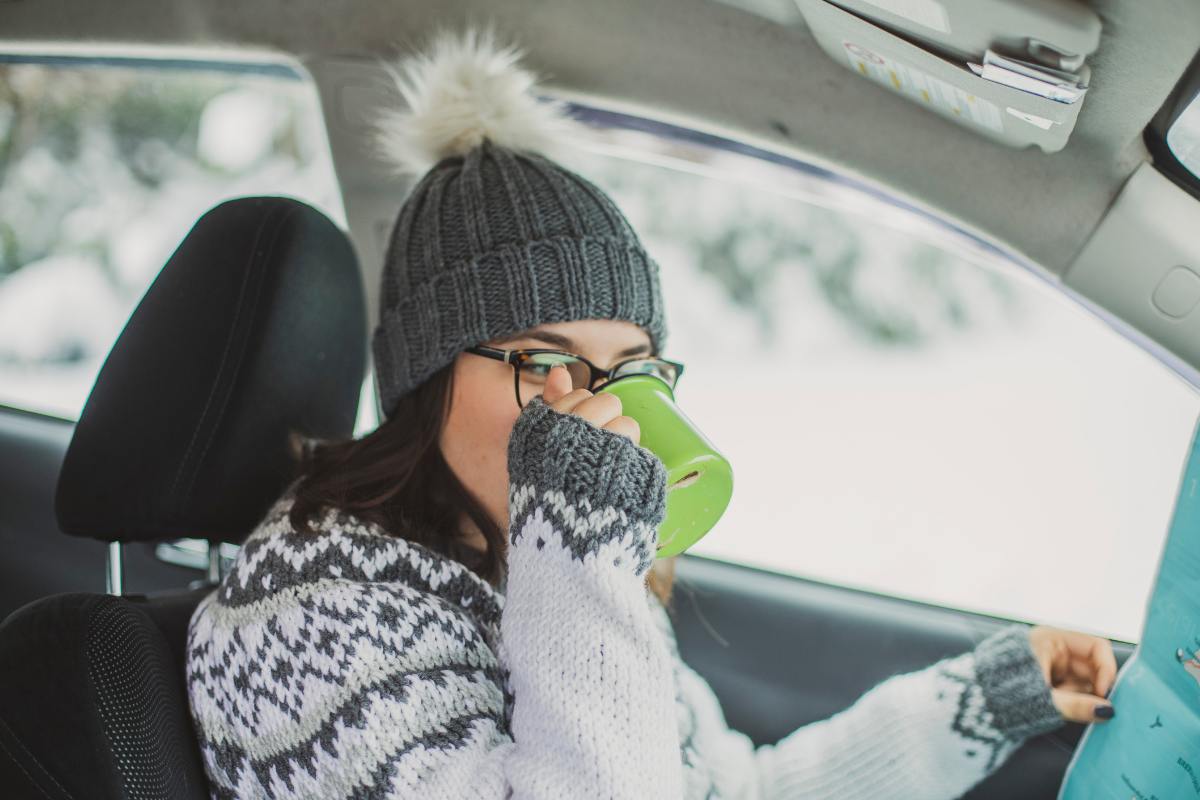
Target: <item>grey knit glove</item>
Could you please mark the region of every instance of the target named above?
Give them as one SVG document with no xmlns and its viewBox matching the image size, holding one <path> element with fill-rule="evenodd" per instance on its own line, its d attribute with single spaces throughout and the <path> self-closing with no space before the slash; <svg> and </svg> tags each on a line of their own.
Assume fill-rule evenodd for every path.
<svg viewBox="0 0 1200 800">
<path fill-rule="evenodd" d="M 1062 727 L 1066 720 L 1053 703 L 1050 689 L 1033 652 L 1029 637 L 1030 627 L 1023 624 L 1014 624 L 997 631 L 976 645 L 974 649 L 976 679 L 982 690 L 984 701 L 996 728 L 1008 739 L 1015 742 Z"/>
<path fill-rule="evenodd" d="M 514 491 L 533 491 L 539 499 L 554 498 L 549 504 L 564 515 L 567 526 L 581 534 L 572 538 L 571 547 L 580 559 L 614 538 L 638 531 L 636 570 L 639 575 L 649 569 L 657 543 L 657 528 L 666 515 L 666 468 L 654 453 L 622 435 L 600 427 L 575 414 L 562 413 L 554 409 L 537 395 L 525 405 L 514 425 L 507 448 L 511 504 Z M 510 521 L 510 541 L 515 545 L 523 528 L 523 518 Z M 536 504 L 522 506 L 531 510 Z"/>
</svg>

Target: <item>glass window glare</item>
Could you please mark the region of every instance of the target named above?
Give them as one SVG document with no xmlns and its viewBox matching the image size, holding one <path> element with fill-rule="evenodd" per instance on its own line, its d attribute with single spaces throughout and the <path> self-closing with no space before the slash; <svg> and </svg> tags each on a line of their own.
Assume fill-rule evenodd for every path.
<svg viewBox="0 0 1200 800">
<path fill-rule="evenodd" d="M 669 330 L 666 356 L 689 365 L 676 400 L 734 465 L 735 494 L 723 520 L 690 552 L 838 584 L 1026 621 L 1045 622 L 1136 642 L 1200 399 L 1178 376 L 1030 272 L 940 224 L 818 169 L 791 166 L 639 131 L 603 129 L 580 149 L 573 166 L 611 193 L 660 264 Z"/>
<path fill-rule="evenodd" d="M 1200 178 L 1200 96 L 1196 96 L 1188 105 L 1172 125 L 1167 134 L 1167 143 L 1176 159 L 1194 175 Z"/>
</svg>

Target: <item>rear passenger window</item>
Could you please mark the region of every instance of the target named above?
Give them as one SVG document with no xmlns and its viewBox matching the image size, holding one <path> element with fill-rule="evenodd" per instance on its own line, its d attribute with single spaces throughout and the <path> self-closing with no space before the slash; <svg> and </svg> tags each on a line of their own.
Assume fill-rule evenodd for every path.
<svg viewBox="0 0 1200 800">
<path fill-rule="evenodd" d="M 735 476 L 734 496 L 723 520 L 689 552 L 826 582 L 1024 621 L 1050 623 L 1136 642 L 1200 401 L 1195 388 L 1054 288 L 1054 280 L 947 226 L 826 171 L 727 141 L 712 145 L 654 135 L 652 123 L 637 121 L 642 130 L 599 130 L 572 165 L 613 194 L 662 268 L 668 330 L 667 355 L 688 365 L 676 393 L 679 404 L 731 460 Z"/>
<path fill-rule="evenodd" d="M 1175 157 L 1195 176 L 1200 177 L 1200 97 L 1192 99 L 1172 125 L 1167 134 L 1167 142 Z"/>
<path fill-rule="evenodd" d="M 179 60 L 0 57 L 0 404 L 76 420 L 106 354 L 146 288 L 197 218 L 219 201 L 242 195 L 272 194 L 293 196 L 314 205 L 344 227 L 344 217 L 315 90 L 302 74 L 287 64 L 219 63 Z"/>
</svg>

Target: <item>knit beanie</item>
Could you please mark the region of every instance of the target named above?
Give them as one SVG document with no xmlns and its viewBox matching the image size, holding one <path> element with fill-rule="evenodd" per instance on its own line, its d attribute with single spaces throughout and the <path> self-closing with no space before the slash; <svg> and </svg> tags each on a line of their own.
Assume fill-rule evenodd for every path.
<svg viewBox="0 0 1200 800">
<path fill-rule="evenodd" d="M 439 32 L 426 52 L 406 58 L 391 70 L 407 109 L 385 111 L 375 125 L 380 155 L 400 173 L 420 176 L 394 222 L 385 256 L 380 297 L 380 318 L 371 338 L 378 398 L 385 417 L 391 418 L 399 399 L 470 346 L 546 323 L 593 318 L 631 321 L 646 330 L 655 354 L 662 354 L 666 333 L 658 266 L 614 202 L 594 184 L 553 160 L 560 147 L 587 130 L 560 104 L 535 97 L 536 75 L 516 64 L 524 50 L 498 44 L 493 30 L 468 27 L 462 35 Z"/>
</svg>

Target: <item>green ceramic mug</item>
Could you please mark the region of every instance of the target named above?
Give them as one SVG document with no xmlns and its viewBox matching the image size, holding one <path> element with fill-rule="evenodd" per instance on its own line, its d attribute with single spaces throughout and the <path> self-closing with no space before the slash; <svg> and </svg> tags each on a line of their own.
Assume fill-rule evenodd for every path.
<svg viewBox="0 0 1200 800">
<path fill-rule="evenodd" d="M 707 533 L 723 514 L 731 498 L 733 483 L 732 470 L 727 460 L 676 404 L 670 385 L 650 374 L 632 374 L 608 381 L 597 389 L 596 393 L 612 393 L 622 401 L 622 414 L 634 418 L 640 426 L 640 444 L 655 453 L 665 465 L 668 474 L 666 515 L 659 529 L 658 558 L 673 556 L 683 552 Z"/>
</svg>

